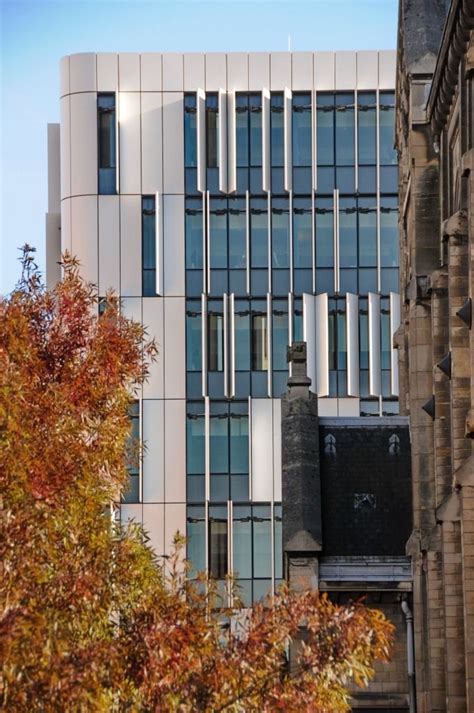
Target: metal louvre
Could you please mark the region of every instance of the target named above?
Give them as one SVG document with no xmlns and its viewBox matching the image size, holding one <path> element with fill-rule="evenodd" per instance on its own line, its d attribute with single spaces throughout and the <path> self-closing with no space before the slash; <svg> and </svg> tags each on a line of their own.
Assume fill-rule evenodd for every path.
<svg viewBox="0 0 474 713">
<path fill-rule="evenodd" d="M 227 117 L 227 93 L 224 89 L 219 89 L 218 96 L 218 115 L 219 137 L 219 145 L 218 149 L 219 159 L 219 190 L 224 193 L 228 193 L 228 150 Z"/>
<path fill-rule="evenodd" d="M 303 339 L 306 344 L 307 354 L 307 374 L 311 381 L 311 390 L 317 394 L 316 369 L 316 355 L 315 332 L 315 324 L 316 320 L 315 313 L 315 296 L 305 293 L 303 295 Z"/>
<path fill-rule="evenodd" d="M 394 396 L 399 396 L 399 382 L 398 359 L 398 350 L 393 347 L 393 337 L 400 324 L 401 319 L 400 296 L 398 293 L 390 292 L 390 334 L 392 342 L 391 345 L 391 394 Z"/>
<path fill-rule="evenodd" d="M 359 382 L 359 298 L 357 294 L 346 293 L 346 330 L 347 352 L 347 392 L 348 396 L 358 397 L 360 393 Z"/>
<path fill-rule="evenodd" d="M 235 192 L 237 188 L 236 160 L 236 96 L 234 91 L 230 91 L 227 95 L 228 132 L 227 140 L 228 142 L 228 154 L 227 191 L 229 194 Z"/>
<path fill-rule="evenodd" d="M 162 224 L 163 216 L 160 193 L 157 191 L 155 195 L 155 290 L 157 295 L 163 295 L 163 228 Z"/>
<path fill-rule="evenodd" d="M 369 392 L 370 396 L 381 396 L 381 347 L 380 298 L 379 294 L 368 292 L 368 325 L 369 347 Z"/>
<path fill-rule="evenodd" d="M 203 397 L 207 397 L 207 366 L 208 362 L 207 355 L 207 296 L 204 294 L 201 295 L 201 336 L 202 364 L 202 393 Z"/>
<path fill-rule="evenodd" d="M 206 188 L 206 103 L 206 97 L 205 93 L 202 89 L 198 89 L 197 92 L 197 187 L 199 192 L 205 192 Z"/>
<path fill-rule="evenodd" d="M 316 372 L 317 394 L 320 397 L 329 396 L 329 333 L 328 310 L 328 293 L 323 293 L 315 296 L 315 312 Z"/>
<path fill-rule="evenodd" d="M 284 189 L 289 192 L 292 190 L 292 112 L 292 93 L 289 88 L 285 87 L 284 94 Z"/>
<path fill-rule="evenodd" d="M 271 189 L 270 165 L 270 93 L 268 89 L 264 88 L 262 91 L 262 184 L 263 190 L 269 193 Z"/>
</svg>

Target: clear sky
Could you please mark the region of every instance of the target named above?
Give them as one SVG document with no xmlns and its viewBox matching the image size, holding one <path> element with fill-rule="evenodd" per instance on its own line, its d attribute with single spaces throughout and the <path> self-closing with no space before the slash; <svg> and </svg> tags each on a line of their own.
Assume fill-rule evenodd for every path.
<svg viewBox="0 0 474 713">
<path fill-rule="evenodd" d="M 286 51 L 290 34 L 292 50 L 395 49 L 398 0 L 252 0 L 0 0 L 1 55 L 0 96 L 1 101 L 0 170 L 1 213 L 0 293 L 10 292 L 19 276 L 18 247 L 27 242 L 36 247 L 39 266 L 44 268 L 45 213 L 47 209 L 47 175 L 46 142 L 47 123 L 59 121 L 59 58 L 66 54 L 88 51 Z"/>
</svg>

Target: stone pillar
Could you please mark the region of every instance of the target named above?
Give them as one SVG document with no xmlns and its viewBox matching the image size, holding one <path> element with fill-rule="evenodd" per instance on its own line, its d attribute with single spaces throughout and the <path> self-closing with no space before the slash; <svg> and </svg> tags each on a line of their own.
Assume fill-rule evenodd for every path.
<svg viewBox="0 0 474 713">
<path fill-rule="evenodd" d="M 288 350 L 288 361 L 292 361 L 292 375 L 288 380 L 288 391 L 282 398 L 282 495 L 284 575 L 292 587 L 318 589 L 318 555 L 322 548 L 321 498 L 319 446 L 317 398 L 309 389 L 311 382 L 306 373 L 306 344 L 302 342 L 293 344 Z"/>
</svg>

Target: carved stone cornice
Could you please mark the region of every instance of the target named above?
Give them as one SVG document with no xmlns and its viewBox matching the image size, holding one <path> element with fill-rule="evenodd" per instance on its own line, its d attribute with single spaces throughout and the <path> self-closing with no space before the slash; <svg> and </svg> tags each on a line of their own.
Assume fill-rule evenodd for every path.
<svg viewBox="0 0 474 713">
<path fill-rule="evenodd" d="M 458 81 L 459 64 L 463 55 L 466 51 L 470 37 L 470 33 L 474 28 L 474 0 L 453 0 L 448 14 L 437 60 L 427 107 L 428 118 L 431 122 L 434 134 L 439 134 L 445 125 L 453 97 Z"/>
</svg>

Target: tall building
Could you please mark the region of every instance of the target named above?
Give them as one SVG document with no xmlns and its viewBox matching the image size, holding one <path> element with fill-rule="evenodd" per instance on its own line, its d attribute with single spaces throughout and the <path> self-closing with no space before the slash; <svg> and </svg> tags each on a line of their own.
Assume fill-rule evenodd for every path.
<svg viewBox="0 0 474 713">
<path fill-rule="evenodd" d="M 397 143 L 400 154 L 400 222 L 402 325 L 396 336 L 400 357 L 400 404 L 402 413 L 410 416 L 413 484 L 413 531 L 407 546 L 413 562 L 417 704 L 419 713 L 437 712 L 458 713 L 474 710 L 474 464 L 472 447 L 474 435 L 474 347 L 471 320 L 471 305 L 474 289 L 474 3 L 470 0 L 400 0 L 397 70 Z"/>
<path fill-rule="evenodd" d="M 48 281 L 58 279 L 58 253 L 67 249 L 80 259 L 83 276 L 97 284 L 101 296 L 112 286 L 121 297 L 124 313 L 146 324 L 161 350 L 136 406 L 135 423 L 146 444 L 146 452 L 121 506 L 122 517 L 142 520 L 158 553 L 166 552 L 176 529 L 188 535 L 188 554 L 197 569 L 207 568 L 216 579 L 236 571 L 247 604 L 274 588 L 282 578 L 281 401 L 288 377 L 286 346 L 301 339 L 307 343 L 309 376 L 319 399 L 319 414 L 330 418 L 393 415 L 398 413 L 398 367 L 391 337 L 399 325 L 397 157 L 394 147 L 395 54 L 391 52 L 318 52 L 314 53 L 158 54 L 77 54 L 61 61 L 61 125 L 49 130 L 50 196 L 47 229 Z"/>
</svg>

